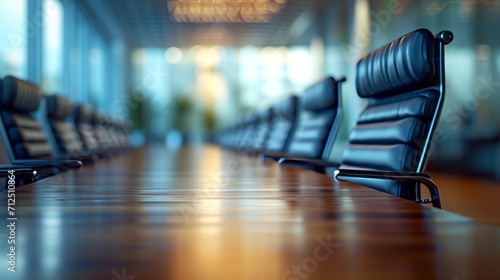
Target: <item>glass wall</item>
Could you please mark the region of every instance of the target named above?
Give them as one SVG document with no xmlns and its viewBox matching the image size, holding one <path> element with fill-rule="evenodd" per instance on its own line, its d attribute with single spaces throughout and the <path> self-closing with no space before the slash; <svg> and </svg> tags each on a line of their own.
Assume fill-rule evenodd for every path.
<svg viewBox="0 0 500 280">
<path fill-rule="evenodd" d="M 0 44 L 0 76 L 3 77 L 6 75 L 13 75 L 19 77 L 27 77 L 28 62 L 27 58 L 28 42 L 29 37 L 27 23 L 27 1 L 25 0 L 14 1 L 6 0 L 0 0 L 0 10 L 3 11 L 0 20 L 0 40 L 3 44 Z"/>
<path fill-rule="evenodd" d="M 123 116 L 120 111 L 112 110 L 112 101 L 121 98 L 125 93 L 117 91 L 126 87 L 117 85 L 127 83 L 125 77 L 126 73 L 122 68 L 118 70 L 112 67 L 124 67 L 124 54 L 123 45 L 124 37 L 109 32 L 104 20 L 99 20 L 98 15 L 90 7 L 79 0 L 22 0 L 16 1 L 0 0 L 0 8 L 3 12 L 0 18 L 0 38 L 3 42 L 0 46 L 0 77 L 7 75 L 12 75 L 38 84 L 44 94 L 51 94 L 55 93 L 67 96 L 76 104 L 81 103 L 89 104 L 101 111 L 119 117 Z M 109 22 L 109 13 L 105 19 Z"/>
<path fill-rule="evenodd" d="M 173 47 L 166 49 L 152 48 L 138 49 L 133 52 L 132 59 L 134 71 L 134 89 L 129 99 L 133 101 L 128 106 L 134 119 L 138 121 L 136 127 L 143 128 L 148 135 L 154 138 L 162 138 L 171 130 L 177 130 L 190 139 L 200 139 L 224 124 L 243 116 L 247 112 L 265 109 L 293 94 L 300 95 L 304 89 L 322 77 L 314 69 L 312 49 L 308 46 L 278 47 L 261 47 L 247 46 L 240 48 L 228 46 L 194 46 L 188 49 L 181 49 Z"/>
<path fill-rule="evenodd" d="M 102 33 L 95 26 L 90 34 L 90 41 L 88 53 L 89 77 L 89 83 L 88 94 L 90 99 L 90 103 L 96 107 L 104 110 L 108 109 L 106 97 L 111 94 L 107 82 L 110 82 L 110 70 L 109 66 L 110 58 L 110 44 L 105 39 Z"/>
<path fill-rule="evenodd" d="M 63 50 L 64 34 L 63 30 L 64 12 L 62 4 L 57 0 L 44 0 L 42 8 L 44 17 L 43 26 L 43 42 L 42 47 L 43 51 L 42 56 L 42 80 L 41 87 L 44 92 L 55 92 L 61 94 L 68 94 L 63 89 Z"/>
</svg>

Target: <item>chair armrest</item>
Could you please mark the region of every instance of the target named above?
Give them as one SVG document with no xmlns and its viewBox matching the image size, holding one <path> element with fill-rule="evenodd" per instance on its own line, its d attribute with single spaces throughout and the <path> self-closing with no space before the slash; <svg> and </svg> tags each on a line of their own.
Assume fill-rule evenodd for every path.
<svg viewBox="0 0 500 280">
<path fill-rule="evenodd" d="M 281 164 L 294 164 L 307 165 L 319 167 L 338 167 L 341 165 L 340 164 L 316 159 L 298 158 L 288 158 L 284 157 L 286 158 L 280 158 L 278 162 Z"/>
<path fill-rule="evenodd" d="M 323 173 L 326 173 L 326 168 L 337 168 L 341 165 L 333 162 L 329 162 L 318 159 L 313 159 L 294 157 L 291 157 L 287 158 L 282 158 L 278 160 L 279 164 L 299 166 L 303 168 L 309 169 L 315 171 Z"/>
<path fill-rule="evenodd" d="M 259 153 L 257 157 L 263 161 L 269 160 L 273 160 L 277 161 L 282 158 L 287 156 L 283 153 Z"/>
<path fill-rule="evenodd" d="M 0 167 L 0 177 L 7 177 L 10 175 L 9 172 L 10 171 L 14 170 L 16 174 L 25 175 L 31 175 L 35 174 L 36 176 L 37 171 L 34 169 L 21 166 L 14 165 L 8 164 L 1 164 Z"/>
<path fill-rule="evenodd" d="M 432 203 L 433 206 L 437 208 L 441 208 L 441 206 L 438 189 L 436 184 L 431 180 L 429 175 L 424 173 L 410 172 L 388 171 L 362 170 L 350 169 L 337 169 L 334 173 L 334 179 L 343 180 L 338 177 L 356 177 L 365 178 L 384 179 L 388 179 L 395 180 L 402 183 L 407 182 L 415 182 L 420 183 L 427 187 L 430 193 L 431 197 L 430 199 L 424 199 L 418 200 L 415 202 L 424 203 Z"/>
<path fill-rule="evenodd" d="M 70 160 L 72 160 L 81 161 L 83 165 L 90 164 L 92 164 L 98 161 L 99 159 L 100 158 L 96 155 L 92 154 L 87 155 L 73 154 L 69 154 L 66 158 Z"/>
<path fill-rule="evenodd" d="M 78 160 L 73 160 L 51 159 L 30 159 L 28 160 L 16 160 L 11 163 L 14 164 L 21 164 L 25 166 L 26 167 L 41 167 L 41 166 L 45 167 L 66 168 L 78 168 L 82 166 L 82 162 Z"/>
<path fill-rule="evenodd" d="M 15 178 L 15 186 L 17 187 L 23 184 L 24 180 L 27 179 L 28 182 L 33 182 L 38 179 L 37 174 L 38 174 L 37 170 L 20 166 L 9 164 L 0 164 L 0 178 L 4 178 L 11 179 Z M 6 185 L 5 190 L 9 187 Z"/>
</svg>

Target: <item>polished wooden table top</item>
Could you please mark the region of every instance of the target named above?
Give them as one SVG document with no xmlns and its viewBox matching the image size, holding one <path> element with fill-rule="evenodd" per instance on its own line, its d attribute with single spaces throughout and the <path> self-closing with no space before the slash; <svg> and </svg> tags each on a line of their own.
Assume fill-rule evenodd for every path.
<svg viewBox="0 0 500 280">
<path fill-rule="evenodd" d="M 174 151 L 152 146 L 124 156 L 102 161 L 16 189 L 16 273 L 8 271 L 8 228 L 0 229 L 1 262 L 0 279 L 114 279 L 118 280 L 167 279 L 462 279 L 500 279 L 500 230 L 445 211 L 421 205 L 353 184 L 335 182 L 331 177 L 292 167 L 282 167 L 274 162 L 264 163 L 257 159 L 207 145 Z M 7 192 L 0 203 L 7 224 Z"/>
</svg>

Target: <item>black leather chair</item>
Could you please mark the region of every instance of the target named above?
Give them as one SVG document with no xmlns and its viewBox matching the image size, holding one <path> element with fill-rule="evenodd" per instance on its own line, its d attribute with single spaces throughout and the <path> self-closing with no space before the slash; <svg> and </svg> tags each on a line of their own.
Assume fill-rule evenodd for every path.
<svg viewBox="0 0 500 280">
<path fill-rule="evenodd" d="M 117 119 L 111 118 L 109 118 L 109 123 L 108 132 L 111 136 L 113 140 L 113 145 L 115 148 L 121 152 L 128 152 L 133 148 L 130 146 L 129 139 L 129 134 L 126 127 L 126 122 Z"/>
<path fill-rule="evenodd" d="M 90 151 L 102 157 L 108 158 L 117 155 L 122 154 L 130 150 L 131 148 L 128 138 L 128 130 L 126 122 L 118 125 L 119 121 L 96 111 L 91 107 L 86 105 L 80 105 L 76 107 L 74 120 L 76 128 L 86 148 Z"/>
<path fill-rule="evenodd" d="M 35 168 L 39 170 L 43 170 L 42 174 L 48 175 L 52 175 L 60 171 L 72 168 L 80 167 L 82 162 L 74 160 L 67 160 L 53 156 L 53 151 L 39 121 L 34 116 L 38 109 L 41 101 L 41 97 L 38 86 L 11 76 L 6 76 L 2 82 L 2 89 L 0 99 L 1 105 L 0 109 L 2 122 L 1 120 L 0 130 L 6 150 L 12 164 L 22 165 L 28 168 Z"/>
<path fill-rule="evenodd" d="M 441 32 L 435 36 L 427 29 L 419 29 L 373 51 L 360 59 L 356 67 L 356 89 L 359 96 L 367 101 L 367 105 L 359 116 L 357 123 L 350 134 L 348 146 L 344 152 L 340 167 L 332 163 L 319 164 L 314 162 L 308 164 L 339 168 L 334 173 L 335 178 L 360 184 L 394 195 L 422 203 L 432 203 L 436 208 L 441 206 L 437 187 L 427 174 L 423 173 L 432 136 L 438 122 L 445 95 L 444 46 L 453 40 L 453 34 L 448 31 Z M 420 184 L 426 185 L 430 193 L 431 198 L 421 199 Z"/>
<path fill-rule="evenodd" d="M 290 97 L 273 106 L 269 135 L 264 149 L 264 153 L 270 153 L 268 154 L 277 153 L 282 154 L 286 151 L 296 125 L 298 104 L 298 100 L 297 96 L 290 96 Z"/>
<path fill-rule="evenodd" d="M 231 146 L 232 139 L 233 139 L 236 132 L 236 123 L 230 123 L 232 124 L 227 124 L 221 128 L 217 130 L 214 137 L 215 139 L 215 143 L 220 146 L 226 148 L 230 148 Z"/>
<path fill-rule="evenodd" d="M 128 152 L 132 150 L 130 145 L 129 138 L 129 134 L 126 128 L 126 122 L 118 119 L 109 117 L 108 122 L 107 132 L 111 135 L 114 149 L 120 152 L 120 153 L 124 153 Z"/>
<path fill-rule="evenodd" d="M 223 127 L 217 131 L 215 138 L 216 138 L 216 143 L 221 146 L 225 148 L 232 148 L 232 144 L 234 140 L 235 136 L 237 132 L 237 123 L 238 122 L 234 123 L 227 124 Z"/>
<path fill-rule="evenodd" d="M 74 121 L 76 129 L 80 137 L 85 148 L 90 151 L 95 151 L 100 150 L 99 142 L 95 135 L 95 133 L 93 125 L 93 121 L 95 113 L 93 109 L 89 106 L 83 104 L 75 106 L 74 117 Z"/>
<path fill-rule="evenodd" d="M 440 32 L 435 37 L 428 29 L 418 29 L 368 54 L 359 61 L 356 68 L 356 86 L 358 95 L 369 102 L 360 115 L 357 123 L 350 135 L 349 144 L 343 155 L 342 166 L 334 173 L 337 179 L 355 182 L 398 196 L 418 202 L 431 203 L 436 207 L 441 207 L 438 189 L 427 174 L 423 173 L 433 134 L 438 122 L 445 96 L 444 46 L 453 41 L 453 34 L 449 31 Z M 421 199 L 420 186 L 422 182 L 429 190 L 431 198 Z"/>
<path fill-rule="evenodd" d="M 111 154 L 114 154 L 118 152 L 115 147 L 113 137 L 110 132 L 111 123 L 110 118 L 100 113 L 96 112 L 93 117 L 92 121 L 94 132 L 96 139 L 99 144 L 100 149 L 107 151 Z"/>
<path fill-rule="evenodd" d="M 235 148 L 239 151 L 247 152 L 252 146 L 254 134 L 256 130 L 257 120 L 257 114 L 253 112 L 245 114 L 240 125 L 240 130 L 236 140 L 236 144 Z"/>
<path fill-rule="evenodd" d="M 99 158 L 93 155 L 91 151 L 85 150 L 84 145 L 77 131 L 72 119 L 74 115 L 74 105 L 66 98 L 59 95 L 51 95 L 46 97 L 46 110 L 49 127 L 54 143 L 53 147 L 57 156 L 79 160 L 85 163 L 93 163 Z"/>
<path fill-rule="evenodd" d="M 273 118 L 272 108 L 268 108 L 270 109 L 263 110 L 259 112 L 255 113 L 255 123 L 253 127 L 253 130 L 250 136 L 248 137 L 249 143 L 247 146 L 246 152 L 251 155 L 255 155 L 264 150 L 267 144 L 269 137 L 270 132 L 272 128 L 271 129 L 272 116 Z"/>
<path fill-rule="evenodd" d="M 289 164 L 300 165 L 304 167 L 318 171 L 323 171 L 322 166 L 303 165 L 302 160 L 317 160 L 321 162 L 327 159 L 335 139 L 342 116 L 341 99 L 341 84 L 345 79 L 336 80 L 332 77 L 328 77 L 320 82 L 306 89 L 304 93 L 299 98 L 298 113 L 297 122 L 293 133 L 284 153 L 274 153 L 266 152 L 261 157 L 265 159 L 271 158 L 276 159 L 282 164 Z"/>
</svg>

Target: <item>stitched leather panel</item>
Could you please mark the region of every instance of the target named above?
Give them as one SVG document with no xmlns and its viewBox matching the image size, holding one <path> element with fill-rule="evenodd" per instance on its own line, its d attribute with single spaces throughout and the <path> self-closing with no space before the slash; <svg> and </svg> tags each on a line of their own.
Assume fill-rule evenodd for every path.
<svg viewBox="0 0 500 280">
<path fill-rule="evenodd" d="M 297 125 L 293 133 L 287 152 L 292 155 L 302 156 L 310 158 L 321 158 L 323 152 L 337 115 L 337 111 L 339 104 L 339 93 L 335 85 L 335 81 L 331 76 L 322 81 L 306 89 L 302 96 L 299 97 L 299 113 Z"/>
<path fill-rule="evenodd" d="M 406 144 L 416 147 L 421 147 L 425 134 L 425 125 L 421 120 L 414 118 L 407 118 L 402 120 L 385 122 L 362 124 L 356 126 L 351 132 L 349 139 L 350 143 L 355 144 L 366 144 L 370 145 L 379 144 L 383 145 Z"/>
<path fill-rule="evenodd" d="M 299 98 L 299 107 L 306 110 L 311 111 L 318 111 L 327 109 L 332 108 L 336 108 L 338 105 L 338 94 L 334 79 L 332 77 L 328 77 L 320 82 L 306 89 L 303 94 Z"/>
<path fill-rule="evenodd" d="M 30 116 L 27 116 L 15 113 L 12 113 L 8 111 L 2 111 L 2 119 L 6 127 L 16 126 L 20 126 L 30 128 L 40 128 L 40 126 L 37 121 Z"/>
<path fill-rule="evenodd" d="M 432 116 L 435 107 L 439 97 L 439 93 L 434 90 L 427 90 L 419 93 L 409 92 L 408 94 L 402 95 L 397 99 L 395 97 L 389 98 L 385 98 L 391 100 L 372 100 L 370 104 L 363 110 L 358 119 L 358 123 L 365 123 L 396 120 L 408 117 L 415 117 L 425 121 L 429 120 Z"/>
<path fill-rule="evenodd" d="M 12 143 L 24 142 L 28 141 L 32 142 L 35 141 L 37 142 L 42 141 L 40 142 L 46 141 L 45 135 L 42 130 L 33 129 L 18 127 L 12 127 L 8 129 L 9 138 Z"/>
<path fill-rule="evenodd" d="M 26 142 L 24 143 L 18 143 L 14 145 L 14 150 L 17 159 L 21 159 L 40 158 L 50 156 L 52 152 L 50 145 L 46 142 Z"/>
<path fill-rule="evenodd" d="M 295 130 L 289 147 L 287 153 L 294 155 L 298 155 L 313 158 L 320 158 L 324 149 L 337 113 L 335 109 L 331 109 L 318 113 L 301 114 L 299 121 Z"/>
<path fill-rule="evenodd" d="M 21 113 L 24 111 L 16 111 L 19 113 L 14 113 L 3 109 L 2 114 L 2 118 L 4 121 L 5 128 L 7 132 L 10 144 L 13 149 L 16 159 L 22 159 L 36 157 L 51 156 L 52 151 L 45 134 L 39 124 L 30 114 L 30 112 Z"/>
<path fill-rule="evenodd" d="M 342 164 L 343 165 L 355 166 L 359 168 L 363 168 L 388 171 L 412 171 L 417 162 L 417 158 L 421 155 L 419 151 L 407 145 L 402 144 L 390 145 L 363 145 L 349 144 L 345 151 L 344 149 Z"/>
<path fill-rule="evenodd" d="M 398 39 L 371 52 L 358 61 L 356 68 L 356 86 L 357 92 L 360 97 L 379 97 L 391 95 L 395 93 L 399 93 L 404 89 L 411 88 L 420 84 L 428 82 L 434 75 L 434 36 L 429 30 L 423 29 L 419 29 L 403 36 Z"/>
<path fill-rule="evenodd" d="M 74 126 L 70 124 L 63 121 L 52 121 L 51 124 L 52 130 L 56 139 L 59 149 L 64 152 L 81 151 L 83 147 L 83 143 L 82 143 L 78 134 Z"/>
<path fill-rule="evenodd" d="M 296 96 L 292 96 L 280 102 L 273 107 L 273 114 L 271 126 L 267 143 L 266 148 L 267 151 L 278 152 L 283 152 L 289 139 L 291 139 L 291 133 L 293 133 L 293 126 L 295 122 L 297 117 L 297 113 L 298 99 Z"/>
<path fill-rule="evenodd" d="M 270 133 L 266 150 L 271 151 L 280 151 L 278 152 L 284 151 L 285 146 L 291 132 L 293 124 L 293 120 L 282 119 L 284 120 L 279 120 L 273 123 L 272 128 Z"/>
<path fill-rule="evenodd" d="M 104 125 L 98 125 L 93 129 L 95 140 L 96 138 L 97 143 L 100 148 L 107 148 L 111 147 L 112 141 L 111 143 L 111 138 L 108 131 Z"/>
<path fill-rule="evenodd" d="M 96 140 L 92 126 L 86 123 L 82 123 L 82 124 L 77 125 L 77 130 L 81 137 L 84 144 L 86 148 L 90 150 L 98 148 L 98 141 Z"/>
</svg>

